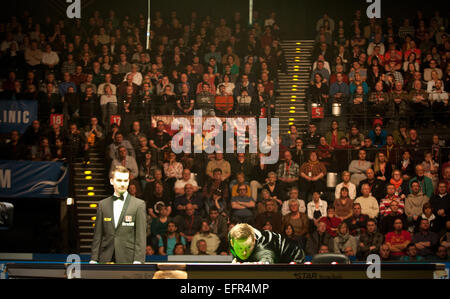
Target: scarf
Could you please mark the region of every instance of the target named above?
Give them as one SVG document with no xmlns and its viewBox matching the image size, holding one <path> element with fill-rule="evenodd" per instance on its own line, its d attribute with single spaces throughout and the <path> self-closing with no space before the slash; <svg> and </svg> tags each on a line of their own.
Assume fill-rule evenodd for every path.
<svg viewBox="0 0 450 299">
<path fill-rule="evenodd" d="M 395 181 L 392 177 L 390 180 L 390 184 L 394 185 L 394 186 L 396 190 L 400 188 L 403 183 L 403 179 L 402 178 L 398 181 Z"/>
<path fill-rule="evenodd" d="M 342 235 L 339 231 L 338 236 L 338 247 L 342 253 L 343 251 L 344 253 L 344 247 L 348 240 L 349 240 L 351 234 L 347 233 L 344 235 Z"/>
</svg>

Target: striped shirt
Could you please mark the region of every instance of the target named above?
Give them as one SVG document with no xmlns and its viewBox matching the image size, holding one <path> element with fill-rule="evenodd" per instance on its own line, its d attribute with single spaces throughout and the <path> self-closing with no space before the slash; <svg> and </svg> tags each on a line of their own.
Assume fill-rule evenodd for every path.
<svg viewBox="0 0 450 299">
<path fill-rule="evenodd" d="M 390 214 L 392 212 L 390 206 L 392 201 L 394 200 L 398 202 L 398 212 L 402 214 L 404 213 L 404 202 L 399 196 L 393 195 L 395 196 L 389 197 L 388 196 L 381 201 L 380 206 L 380 212 L 381 216 L 386 216 Z"/>
</svg>

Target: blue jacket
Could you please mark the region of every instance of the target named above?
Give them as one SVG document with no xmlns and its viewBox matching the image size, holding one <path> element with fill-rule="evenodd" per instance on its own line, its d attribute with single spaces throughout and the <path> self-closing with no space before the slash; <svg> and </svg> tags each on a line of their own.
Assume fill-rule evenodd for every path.
<svg viewBox="0 0 450 299">
<path fill-rule="evenodd" d="M 374 130 L 371 130 L 369 133 L 369 137 L 372 141 L 372 144 L 378 148 L 381 148 L 385 146 L 386 144 L 387 132 L 383 130 L 382 129 L 381 133 L 379 137 L 377 137 Z"/>
</svg>

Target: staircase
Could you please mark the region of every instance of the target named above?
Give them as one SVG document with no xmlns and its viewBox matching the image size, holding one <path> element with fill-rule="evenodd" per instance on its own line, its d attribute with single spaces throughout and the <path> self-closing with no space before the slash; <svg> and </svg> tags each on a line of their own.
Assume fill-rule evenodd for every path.
<svg viewBox="0 0 450 299">
<path fill-rule="evenodd" d="M 279 118 L 280 128 L 280 135 L 288 133 L 290 124 L 296 124 L 300 132 L 304 126 L 305 128 L 309 121 L 308 110 L 306 103 L 305 94 L 306 88 L 308 87 L 312 62 L 312 55 L 314 44 L 314 40 L 286 40 L 281 42 L 281 46 L 284 51 L 287 65 L 288 73 L 278 72 L 278 84 L 276 108 L 276 117 Z"/>
<path fill-rule="evenodd" d="M 84 165 L 82 160 L 77 160 L 74 164 L 74 189 L 78 230 L 78 250 L 80 254 L 90 254 L 91 250 L 91 246 L 94 230 L 94 225 L 98 202 L 107 197 L 107 177 L 108 170 L 105 169 L 105 165 L 103 149 L 98 148 L 90 149 L 90 160 L 86 166 Z"/>
</svg>

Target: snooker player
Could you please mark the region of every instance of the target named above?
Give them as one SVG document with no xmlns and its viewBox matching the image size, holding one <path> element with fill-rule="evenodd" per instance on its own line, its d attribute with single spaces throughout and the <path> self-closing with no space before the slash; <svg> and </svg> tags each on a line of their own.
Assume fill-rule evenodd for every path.
<svg viewBox="0 0 450 299">
<path fill-rule="evenodd" d="M 305 258 L 304 251 L 298 246 L 296 242 L 284 237 L 279 234 L 268 231 L 260 231 L 245 223 L 239 223 L 230 230 L 229 234 L 230 250 L 234 258 L 232 263 L 262 263 L 266 264 L 283 263 L 303 263 Z"/>
</svg>

